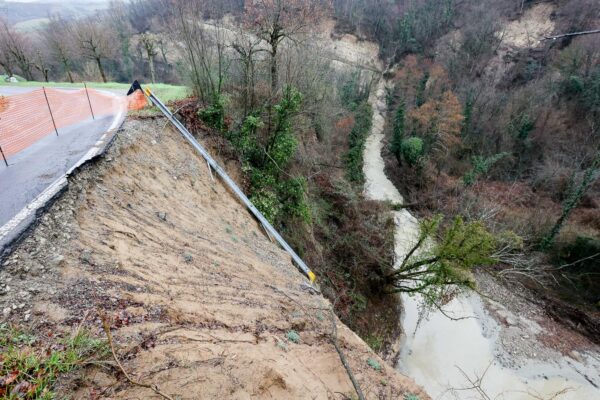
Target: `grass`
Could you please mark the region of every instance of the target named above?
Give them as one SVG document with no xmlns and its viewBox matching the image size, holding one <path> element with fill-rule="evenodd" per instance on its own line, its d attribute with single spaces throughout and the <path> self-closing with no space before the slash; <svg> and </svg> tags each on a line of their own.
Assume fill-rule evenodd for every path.
<svg viewBox="0 0 600 400">
<path fill-rule="evenodd" d="M 98 359 L 106 357 L 109 353 L 107 341 L 93 338 L 83 330 L 79 330 L 69 337 L 57 340 L 52 344 L 43 344 L 36 336 L 5 324 L 0 324 L 0 398 L 9 400 L 22 398 L 49 399 L 57 398 L 53 388 L 59 375 L 72 371 L 88 363 L 92 357 Z"/>
<path fill-rule="evenodd" d="M 149 86 L 156 95 L 158 97 L 165 103 L 171 101 L 186 98 L 189 94 L 189 89 L 185 86 L 172 85 L 168 84 L 157 83 L 153 84 L 143 85 L 144 87 Z M 5 82 L 4 75 L 0 75 L 0 86 L 25 87 L 49 87 L 72 88 L 84 88 L 83 83 L 53 82 L 25 81 L 14 83 Z M 88 88 L 111 90 L 122 90 L 124 95 L 131 85 L 127 83 L 106 82 L 108 83 L 92 82 L 86 82 Z"/>
</svg>

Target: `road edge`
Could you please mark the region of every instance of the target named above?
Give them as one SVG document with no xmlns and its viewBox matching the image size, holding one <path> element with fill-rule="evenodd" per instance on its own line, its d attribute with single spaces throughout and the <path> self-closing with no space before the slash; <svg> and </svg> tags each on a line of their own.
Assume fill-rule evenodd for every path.
<svg viewBox="0 0 600 400">
<path fill-rule="evenodd" d="M 76 175 L 83 167 L 96 161 L 103 156 L 111 146 L 121 130 L 126 118 L 126 110 L 122 110 L 115 118 L 110 127 L 90 149 L 87 153 L 82 156 L 74 165 L 61 176 L 51 184 L 41 193 L 9 221 L 0 228 L 0 268 L 1 270 L 6 259 L 12 252 L 17 245 L 28 236 L 38 224 L 40 219 L 45 213 L 64 192 L 68 189 L 70 178 Z"/>
</svg>

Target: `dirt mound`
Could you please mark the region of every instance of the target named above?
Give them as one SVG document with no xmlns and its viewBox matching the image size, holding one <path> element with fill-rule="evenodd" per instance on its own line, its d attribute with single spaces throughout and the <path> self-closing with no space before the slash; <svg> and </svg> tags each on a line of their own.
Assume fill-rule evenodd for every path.
<svg viewBox="0 0 600 400">
<path fill-rule="evenodd" d="M 206 166 L 178 134 L 167 128 L 165 119 L 127 122 L 107 157 L 73 176 L 68 190 L 41 220 L 39 225 L 5 262 L 0 275 L 0 310 L 4 310 L 3 319 L 22 325 L 28 325 L 41 334 L 54 334 L 82 323 L 98 336 L 103 336 L 99 312 L 109 315 L 117 348 L 125 369 L 136 379 L 158 385 L 161 391 L 181 399 L 246 398 L 341 398 L 354 395 L 352 384 L 331 341 L 332 324 L 329 301 L 310 290 L 286 253 L 270 242 L 254 219 L 218 181 L 213 181 Z M 367 398 L 399 399 L 410 393 L 429 398 L 409 379 L 402 376 L 376 356 L 367 345 L 336 319 L 339 343 Z M 129 384 L 115 368 L 104 365 L 88 367 L 80 378 L 61 382 L 61 390 L 78 398 L 159 398 L 152 390 Z"/>
</svg>

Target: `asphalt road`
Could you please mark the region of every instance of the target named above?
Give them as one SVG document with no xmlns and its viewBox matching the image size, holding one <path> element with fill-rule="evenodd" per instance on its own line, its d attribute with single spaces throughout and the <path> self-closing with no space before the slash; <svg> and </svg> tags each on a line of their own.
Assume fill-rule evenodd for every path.
<svg viewBox="0 0 600 400">
<path fill-rule="evenodd" d="M 27 148 L 8 158 L 9 167 L 6 167 L 0 156 L 0 250 L 23 230 L 33 219 L 38 208 L 43 206 L 51 191 L 66 182 L 64 177 L 72 168 L 99 153 L 106 145 L 114 133 L 114 129 L 119 127 L 125 115 L 125 111 L 118 114 L 106 116 L 61 128 L 58 137 L 53 133 L 47 135 Z"/>
</svg>

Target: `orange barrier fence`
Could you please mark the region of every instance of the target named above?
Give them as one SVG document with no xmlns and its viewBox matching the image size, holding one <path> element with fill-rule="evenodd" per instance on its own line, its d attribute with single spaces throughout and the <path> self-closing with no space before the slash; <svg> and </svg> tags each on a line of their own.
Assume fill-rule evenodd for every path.
<svg viewBox="0 0 600 400">
<path fill-rule="evenodd" d="M 95 118 L 96 119 L 109 115 L 114 115 L 131 110 L 138 110 L 147 105 L 144 95 L 138 91 L 128 97 L 115 95 L 93 89 L 80 89 L 74 90 L 51 88 L 41 88 L 26 93 L 10 96 L 0 97 L 0 146 L 5 157 L 13 155 L 26 148 L 49 134 L 59 134 L 62 128 Z"/>
</svg>

